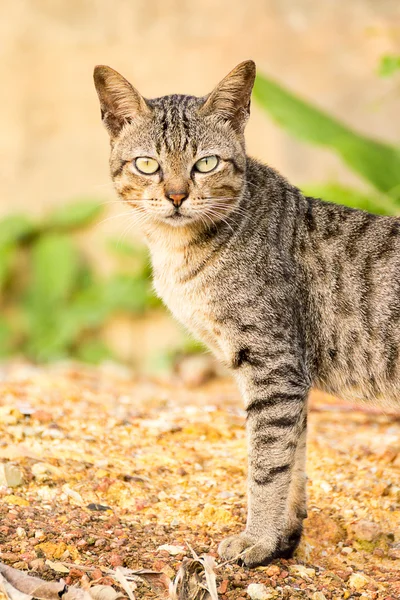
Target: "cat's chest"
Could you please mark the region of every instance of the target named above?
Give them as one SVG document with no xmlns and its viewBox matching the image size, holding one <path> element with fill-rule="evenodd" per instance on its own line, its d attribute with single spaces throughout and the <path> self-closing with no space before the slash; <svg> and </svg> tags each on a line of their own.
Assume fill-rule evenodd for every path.
<svg viewBox="0 0 400 600">
<path fill-rule="evenodd" d="M 213 305 L 214 299 L 213 286 L 207 273 L 193 274 L 195 270 L 192 264 L 189 268 L 186 263 L 176 257 L 159 257 L 153 257 L 154 285 L 157 293 L 175 317 L 193 333 L 203 341 L 213 347 L 219 346 L 218 333 L 215 328 L 213 316 Z"/>
<path fill-rule="evenodd" d="M 177 319 L 190 329 L 196 329 L 199 327 L 204 327 L 210 317 L 210 293 L 197 281 L 186 281 L 182 271 L 177 270 L 164 265 L 163 270 L 155 270 L 154 279 L 154 285 L 157 293 Z"/>
</svg>

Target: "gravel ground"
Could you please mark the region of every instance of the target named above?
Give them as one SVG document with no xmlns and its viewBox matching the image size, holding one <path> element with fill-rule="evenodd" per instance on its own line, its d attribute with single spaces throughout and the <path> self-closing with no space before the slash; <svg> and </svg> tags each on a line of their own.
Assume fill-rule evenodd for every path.
<svg viewBox="0 0 400 600">
<path fill-rule="evenodd" d="M 76 583 L 84 574 L 91 582 L 110 583 L 109 570 L 119 566 L 160 571 L 173 580 L 184 558 L 192 555 L 189 546 L 198 554 L 207 553 L 218 559 L 216 551 L 220 539 L 243 528 L 246 515 L 245 476 L 246 468 L 245 415 L 237 392 L 231 382 L 221 378 L 189 390 L 181 384 L 139 379 L 123 367 L 109 364 L 97 369 L 68 364 L 49 367 L 13 364 L 1 368 L 0 398 L 0 562 L 52 581 L 65 576 L 67 583 Z M 231 563 L 216 568 L 219 600 L 242 600 L 250 598 L 310 598 L 314 600 L 357 598 L 394 600 L 400 598 L 400 415 L 351 408 L 335 399 L 314 392 L 311 402 L 308 459 L 309 514 L 303 540 L 295 558 L 250 571 Z M 169 595 L 144 582 L 137 582 L 136 598 L 161 598 Z"/>
</svg>

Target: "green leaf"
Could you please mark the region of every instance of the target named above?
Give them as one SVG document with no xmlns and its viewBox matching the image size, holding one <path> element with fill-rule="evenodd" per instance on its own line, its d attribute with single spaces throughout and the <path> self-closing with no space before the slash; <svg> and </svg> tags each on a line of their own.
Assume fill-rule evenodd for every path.
<svg viewBox="0 0 400 600">
<path fill-rule="evenodd" d="M 95 200 L 84 200 L 76 202 L 70 203 L 57 208 L 48 217 L 45 222 L 45 227 L 51 229 L 58 229 L 65 230 L 78 229 L 86 226 L 94 222 L 99 217 L 103 210 L 102 204 Z"/>
<path fill-rule="evenodd" d="M 106 360 L 109 360 L 115 358 L 111 350 L 100 340 L 95 339 L 85 341 L 79 344 L 76 350 L 76 355 L 78 359 L 88 363 L 98 364 Z"/>
<path fill-rule="evenodd" d="M 152 269 L 147 249 L 143 245 L 135 244 L 122 240 L 112 238 L 107 241 L 107 246 L 114 254 L 122 259 L 129 259 L 130 270 L 133 267 L 138 277 L 145 279 L 150 279 L 152 275 Z"/>
<path fill-rule="evenodd" d="M 331 202 L 345 205 L 372 213 L 387 215 L 400 215 L 400 206 L 392 198 L 382 195 L 368 195 L 335 182 L 329 182 L 320 184 L 310 184 L 302 187 L 302 191 L 307 195 L 319 198 Z"/>
<path fill-rule="evenodd" d="M 142 313 L 148 308 L 149 298 L 151 294 L 150 289 L 149 282 L 137 277 L 121 274 L 116 274 L 104 283 L 104 301 L 109 307 L 111 311 L 127 311 L 135 314 Z"/>
<path fill-rule="evenodd" d="M 74 290 L 80 268 L 80 259 L 78 251 L 68 236 L 61 234 L 45 234 L 41 236 L 32 248 L 32 273 L 30 287 L 28 293 L 31 302 L 35 303 L 42 311 L 50 310 L 59 303 L 68 299 Z"/>
<path fill-rule="evenodd" d="M 11 278 L 12 270 L 16 260 L 18 252 L 18 249 L 15 243 L 2 246 L 0 244 L 0 290 L 3 290 L 7 283 Z"/>
<path fill-rule="evenodd" d="M 291 133 L 300 139 L 318 145 L 325 146 L 338 153 L 342 158 L 352 169 L 371 183 L 379 190 L 393 196 L 400 201 L 400 150 L 393 146 L 367 137 L 357 133 L 329 115 L 293 94 L 265 76 L 259 75 L 256 80 L 254 91 L 254 96 L 257 101 L 270 115 L 279 124 Z"/>
<path fill-rule="evenodd" d="M 384 55 L 381 59 L 378 70 L 379 76 L 385 77 L 392 76 L 395 72 L 400 70 L 400 55 Z"/>
<path fill-rule="evenodd" d="M 7 356 L 12 353 L 13 347 L 13 333 L 9 323 L 4 317 L 0 317 L 0 358 Z"/>
<path fill-rule="evenodd" d="M 31 220 L 23 215 L 19 215 L 9 215 L 0 220 L 0 247 L 7 246 L 24 240 L 36 232 L 37 228 Z"/>
</svg>

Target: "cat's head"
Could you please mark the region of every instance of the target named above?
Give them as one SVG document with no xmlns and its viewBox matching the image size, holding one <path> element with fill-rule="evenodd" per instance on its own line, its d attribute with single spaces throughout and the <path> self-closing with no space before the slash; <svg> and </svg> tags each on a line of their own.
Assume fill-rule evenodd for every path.
<svg viewBox="0 0 400 600">
<path fill-rule="evenodd" d="M 112 177 L 117 191 L 122 199 L 127 202 L 142 216 L 143 222 L 150 226 L 160 224 L 176 227 L 206 226 L 219 221 L 229 221 L 229 214 L 236 207 L 244 185 L 246 162 L 244 138 L 244 128 L 249 115 L 251 93 L 255 76 L 255 64 L 251 60 L 240 64 L 220 82 L 218 86 L 207 96 L 201 98 L 183 95 L 171 95 L 149 100 L 144 98 L 130 83 L 114 70 L 106 66 L 96 66 L 94 73 L 95 85 L 99 96 L 103 122 L 111 137 L 111 154 L 110 161 Z"/>
</svg>

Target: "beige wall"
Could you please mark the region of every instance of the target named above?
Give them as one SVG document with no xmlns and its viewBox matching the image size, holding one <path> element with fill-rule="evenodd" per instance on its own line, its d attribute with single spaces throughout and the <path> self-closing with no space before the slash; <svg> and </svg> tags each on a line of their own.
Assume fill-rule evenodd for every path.
<svg viewBox="0 0 400 600">
<path fill-rule="evenodd" d="M 380 80 L 374 71 L 382 53 L 400 51 L 400 0 L 201 0 L 9 0 L 0 0 L 2 18 L 0 22 L 1 77 L 0 114 L 0 213 L 17 209 L 39 211 L 52 204 L 83 195 L 113 198 L 108 178 L 108 141 L 99 119 L 99 110 L 92 82 L 92 70 L 95 63 L 109 64 L 124 74 L 147 96 L 178 92 L 204 94 L 239 61 L 253 57 L 259 68 L 364 132 L 400 143 L 400 90 L 393 80 Z M 248 129 L 248 151 L 278 168 L 296 183 L 339 176 L 343 181 L 352 179 L 334 156 L 291 140 L 255 108 Z"/>
</svg>

